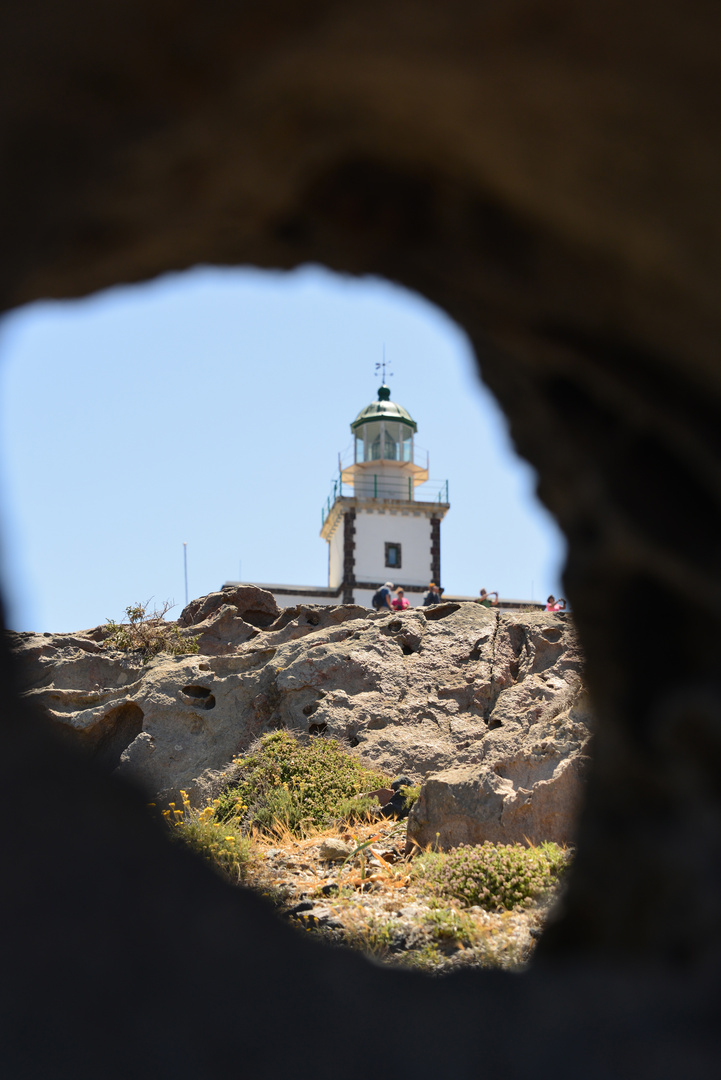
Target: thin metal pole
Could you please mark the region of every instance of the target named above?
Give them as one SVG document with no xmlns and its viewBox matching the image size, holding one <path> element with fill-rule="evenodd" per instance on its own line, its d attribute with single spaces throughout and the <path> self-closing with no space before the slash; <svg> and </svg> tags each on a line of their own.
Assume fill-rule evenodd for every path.
<svg viewBox="0 0 721 1080">
<path fill-rule="evenodd" d="M 184 567 L 185 589 L 185 605 L 188 606 L 188 581 L 187 558 L 187 542 L 183 542 L 184 554 Z"/>
</svg>

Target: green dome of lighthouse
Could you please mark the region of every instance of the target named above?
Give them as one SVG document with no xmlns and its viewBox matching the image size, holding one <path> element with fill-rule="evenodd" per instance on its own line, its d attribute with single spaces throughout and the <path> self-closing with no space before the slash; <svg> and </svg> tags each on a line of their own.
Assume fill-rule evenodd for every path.
<svg viewBox="0 0 721 1080">
<path fill-rule="evenodd" d="M 417 431 L 417 424 L 403 407 L 390 400 L 390 388 L 384 384 L 378 389 L 378 400 L 370 404 L 360 411 L 355 419 L 351 424 L 351 429 L 355 432 L 362 424 L 383 420 L 388 420 L 400 422 Z"/>
</svg>

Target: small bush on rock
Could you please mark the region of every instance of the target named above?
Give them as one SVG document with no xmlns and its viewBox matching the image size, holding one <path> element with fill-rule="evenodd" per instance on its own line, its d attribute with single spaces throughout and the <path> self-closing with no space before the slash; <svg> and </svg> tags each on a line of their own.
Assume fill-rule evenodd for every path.
<svg viewBox="0 0 721 1080">
<path fill-rule="evenodd" d="M 263 737 L 255 751 L 235 763 L 239 776 L 220 797 L 216 813 L 219 820 L 239 819 L 245 829 L 255 827 L 268 833 L 280 827 L 298 835 L 307 835 L 314 829 L 328 824 L 348 811 L 348 800 L 362 792 L 388 785 L 388 778 L 365 767 L 334 739 L 316 738 L 304 744 L 284 730 Z"/>
<path fill-rule="evenodd" d="M 164 617 L 172 605 L 167 600 L 161 608 L 148 612 L 148 602 L 128 606 L 125 610 L 127 622 L 118 623 L 107 619 L 106 636 L 103 642 L 103 648 L 140 652 L 144 664 L 161 652 L 173 655 L 193 654 L 199 652 L 198 637 L 183 635 L 177 625 L 166 623 Z"/>
<path fill-rule="evenodd" d="M 551 888 L 568 864 L 570 854 L 554 844 L 545 844 L 536 848 L 519 845 L 494 845 L 487 842 L 477 846 L 462 845 L 443 856 L 436 855 L 425 863 L 425 874 L 442 895 L 449 896 L 469 906 L 477 905 L 490 911 L 500 908 L 510 909 L 531 904 L 534 898 Z"/>
</svg>

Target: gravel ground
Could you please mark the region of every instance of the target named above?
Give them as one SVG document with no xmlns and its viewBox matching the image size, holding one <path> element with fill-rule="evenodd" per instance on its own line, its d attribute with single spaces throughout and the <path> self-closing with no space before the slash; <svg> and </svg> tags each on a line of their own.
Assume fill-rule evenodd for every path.
<svg viewBox="0 0 721 1080">
<path fill-rule="evenodd" d="M 247 884 L 270 898 L 301 931 L 319 935 L 326 941 L 360 950 L 382 963 L 410 966 L 438 974 L 463 967 L 499 967 L 514 970 L 526 965 L 555 896 L 547 896 L 527 909 L 490 912 L 437 896 L 419 871 L 419 860 L 405 857 L 405 822 L 378 821 L 300 840 L 288 835 L 272 840 L 256 840 L 257 857 Z M 345 854 L 373 839 L 371 845 L 349 859 Z"/>
</svg>

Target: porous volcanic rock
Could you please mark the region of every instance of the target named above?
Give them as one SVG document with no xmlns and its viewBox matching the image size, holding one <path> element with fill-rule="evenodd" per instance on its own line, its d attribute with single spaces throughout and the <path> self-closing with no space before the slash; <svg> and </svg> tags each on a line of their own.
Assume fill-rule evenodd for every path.
<svg viewBox="0 0 721 1080">
<path fill-rule="evenodd" d="M 142 784 L 150 796 L 166 801 L 185 788 L 197 804 L 224 784 L 226 765 L 264 733 L 284 726 L 302 738 L 330 736 L 344 741 L 366 764 L 391 775 L 403 774 L 416 783 L 435 773 L 415 815 L 417 839 L 423 843 L 429 828 L 438 831 L 438 793 L 450 768 L 473 778 L 463 800 L 489 802 L 489 821 L 503 802 L 503 821 L 535 838 L 557 838 L 551 822 L 557 808 L 548 792 L 559 790 L 560 776 L 576 777 L 588 734 L 588 711 L 580 706 L 582 657 L 569 619 L 546 613 L 494 612 L 473 603 L 451 603 L 387 615 L 354 605 L 319 607 L 301 605 L 279 612 L 270 593 L 246 586 L 193 601 L 182 614 L 178 625 L 199 637 L 200 653 L 179 656 L 159 655 L 144 665 L 138 655 L 103 648 L 101 628 L 78 635 L 17 635 L 15 642 L 25 679 L 24 691 L 64 733 L 85 745 L 107 768 Z M 466 839 L 455 810 L 444 836 Z M 565 838 L 571 823 L 567 814 L 561 830 Z M 483 818 L 485 811 L 477 806 L 470 817 Z M 546 817 L 534 821 L 534 804 Z"/>
<path fill-rule="evenodd" d="M 573 705 L 556 714 L 555 705 L 537 718 L 530 712 L 489 733 L 483 741 L 484 761 L 480 766 L 453 766 L 427 778 L 409 816 L 407 836 L 409 850 L 415 845 L 448 849 L 462 844 L 499 843 L 541 843 L 549 840 L 564 845 L 573 842 L 588 760 L 586 749 L 590 716 L 587 694 L 581 688 L 572 694 Z"/>
<path fill-rule="evenodd" d="M 270 592 L 251 585 L 241 585 L 234 588 L 212 593 L 193 601 L 184 608 L 178 620 L 178 627 L 192 628 L 192 636 L 197 637 L 200 650 L 205 655 L 222 655 L 232 650 L 240 643 L 251 640 L 259 633 L 258 628 L 270 626 L 278 619 L 280 612 L 274 597 Z"/>
</svg>

